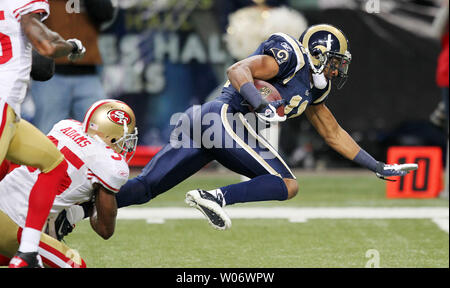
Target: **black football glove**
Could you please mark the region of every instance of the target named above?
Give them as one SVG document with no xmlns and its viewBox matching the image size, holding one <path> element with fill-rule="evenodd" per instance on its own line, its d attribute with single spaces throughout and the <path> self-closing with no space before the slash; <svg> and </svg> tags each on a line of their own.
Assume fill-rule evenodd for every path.
<svg viewBox="0 0 450 288">
<path fill-rule="evenodd" d="M 63 240 L 63 238 L 73 231 L 75 227 L 75 223 L 85 218 L 89 217 L 90 213 L 93 208 L 93 202 L 90 201 L 79 204 L 81 205 L 75 205 L 61 211 L 56 218 L 49 218 L 48 223 L 44 232 L 59 241 Z"/>
<path fill-rule="evenodd" d="M 63 238 L 67 235 L 72 232 L 75 225 L 72 225 L 67 218 L 67 214 L 66 210 L 61 211 L 56 218 L 57 219 L 50 219 L 47 226 L 45 230 L 45 233 L 58 240 L 59 241 L 63 240 Z"/>
</svg>

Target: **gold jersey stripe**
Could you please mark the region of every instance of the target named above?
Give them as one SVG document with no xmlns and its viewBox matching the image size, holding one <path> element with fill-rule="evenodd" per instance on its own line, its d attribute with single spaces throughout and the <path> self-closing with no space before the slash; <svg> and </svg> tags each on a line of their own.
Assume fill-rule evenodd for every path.
<svg viewBox="0 0 450 288">
<path fill-rule="evenodd" d="M 328 95 L 331 90 L 331 84 L 329 80 L 328 87 L 328 88 L 326 92 L 324 92 L 324 94 L 319 98 L 312 103 L 316 103 L 315 104 L 320 102 L 324 100 Z"/>
</svg>

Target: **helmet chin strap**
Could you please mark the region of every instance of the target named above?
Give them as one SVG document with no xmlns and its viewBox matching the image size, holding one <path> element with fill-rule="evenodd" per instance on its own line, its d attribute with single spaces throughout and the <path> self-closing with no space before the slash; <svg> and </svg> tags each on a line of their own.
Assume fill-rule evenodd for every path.
<svg viewBox="0 0 450 288">
<path fill-rule="evenodd" d="M 323 72 L 324 69 L 327 61 L 327 58 L 318 69 L 317 69 L 313 63 L 311 55 L 308 49 L 306 49 L 306 54 L 308 58 L 310 65 L 311 70 L 313 71 L 312 76 L 313 80 L 313 84 L 316 88 L 320 89 L 324 89 L 328 83 L 328 81 L 324 75 Z"/>
<path fill-rule="evenodd" d="M 101 137 L 96 134 L 92 136 L 94 139 L 103 143 L 108 146 L 108 142 L 107 144 Z"/>
<path fill-rule="evenodd" d="M 319 68 L 316 68 L 314 64 L 312 59 L 311 54 L 308 49 L 305 49 L 307 53 L 306 52 L 309 61 L 310 67 L 313 72 L 313 74 L 321 74 L 323 71 L 325 67 L 327 60 L 326 58 L 325 60 Z"/>
</svg>

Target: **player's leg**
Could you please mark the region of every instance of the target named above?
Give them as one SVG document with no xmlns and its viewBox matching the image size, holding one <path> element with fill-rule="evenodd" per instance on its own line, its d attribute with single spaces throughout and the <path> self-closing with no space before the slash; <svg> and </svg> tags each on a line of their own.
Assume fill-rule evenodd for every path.
<svg viewBox="0 0 450 288">
<path fill-rule="evenodd" d="M 13 110 L 7 103 L 0 99 L 0 161 L 3 161 L 5 158 L 9 148 L 9 145 L 14 134 L 16 129 L 15 120 L 15 114 Z"/>
<path fill-rule="evenodd" d="M 42 261 L 37 251 L 30 253 L 24 254 L 20 253 L 16 253 L 19 246 L 18 236 L 19 226 L 9 218 L 10 217 L 1 211 L 0 212 L 0 229 L 2 237 L 0 237 L 0 254 L 3 260 L 10 259 L 9 266 L 13 264 L 19 267 L 33 267 L 31 268 L 43 267 Z M 19 254 L 20 258 L 17 257 Z"/>
<path fill-rule="evenodd" d="M 194 120 L 193 109 L 192 107 L 185 112 L 175 128 L 172 134 L 170 143 L 164 146 L 152 159 L 144 168 L 140 174 L 123 185 L 120 190 L 116 195 L 117 204 L 119 208 L 131 205 L 146 203 L 160 194 L 165 192 L 191 176 L 213 160 L 212 155 L 206 151 L 200 148 L 200 144 L 193 140 L 193 126 L 202 123 L 192 124 L 199 119 Z M 208 111 L 210 104 L 202 106 L 199 110 Z"/>
<path fill-rule="evenodd" d="M 221 188 L 224 194 L 224 199 L 227 205 L 249 202 L 275 200 L 285 200 L 293 198 L 297 194 L 298 188 L 297 180 L 294 175 L 286 163 L 278 153 L 265 138 L 261 136 L 247 120 L 240 113 L 234 114 L 228 113 L 227 119 L 224 117 L 223 123 L 225 132 L 225 139 L 229 136 L 236 144 L 237 149 L 220 149 L 215 151 L 215 158 L 223 165 L 231 170 L 251 178 L 251 180 L 227 186 Z"/>
<path fill-rule="evenodd" d="M 216 149 L 212 149 L 211 152 L 216 160 L 229 169 L 240 174 L 251 178 L 251 180 L 233 185 L 222 187 L 225 193 L 224 198 L 225 202 L 230 205 L 235 203 L 274 200 L 284 200 L 292 198 L 296 195 L 298 188 L 297 182 L 292 172 L 285 162 L 275 149 L 261 136 L 256 131 L 246 120 L 241 113 L 233 113 L 232 109 L 224 105 L 221 110 L 221 118 L 223 126 L 223 148 Z M 233 144 L 232 148 L 227 148 L 227 142 L 229 147 L 232 142 Z M 236 186 L 242 189 L 235 189 Z"/>
<path fill-rule="evenodd" d="M 56 268 L 86 268 L 86 264 L 79 254 L 76 250 L 72 249 L 63 243 L 52 237 L 44 233 L 42 233 L 39 244 L 39 255 L 41 256 L 43 264 L 47 267 Z M 20 234 L 22 231 L 21 227 L 18 232 L 18 238 L 20 238 Z"/>
<path fill-rule="evenodd" d="M 58 241 L 46 234 L 42 234 L 40 240 L 38 253 L 40 256 L 39 258 L 35 257 L 27 260 L 31 261 L 42 260 L 43 264 L 48 267 L 57 268 L 85 268 L 86 264 L 77 251 L 71 249 L 63 243 Z M 4 266 L 8 264 L 20 245 L 18 239 L 21 239 L 21 235 L 24 230 L 11 220 L 7 215 L 0 211 L 0 229 L 2 237 L 0 237 L 0 266 Z M 40 265 L 37 263 L 31 263 L 34 265 Z"/>
<path fill-rule="evenodd" d="M 186 202 L 195 207 L 205 214 L 215 229 L 227 229 L 232 224 L 221 207 L 237 203 L 276 200 L 286 200 L 295 196 L 298 188 L 295 177 L 278 153 L 260 136 L 253 130 L 240 113 L 236 115 L 226 104 L 221 107 L 221 122 L 223 126 L 223 140 L 221 148 L 210 149 L 214 158 L 223 165 L 233 171 L 253 179 L 224 187 L 210 191 L 197 190 L 189 191 L 186 196 Z"/>
<path fill-rule="evenodd" d="M 17 238 L 18 225 L 11 220 L 11 218 L 0 210 L 0 255 L 3 255 L 4 259 L 6 258 L 11 259 L 19 246 Z M 8 265 L 9 262 L 5 264 Z"/>
<path fill-rule="evenodd" d="M 116 195 L 118 208 L 139 204 L 144 204 L 160 194 L 165 192 L 191 176 L 212 160 L 211 156 L 206 154 L 200 149 L 178 149 L 173 147 L 168 143 L 162 150 L 155 155 L 138 176 L 127 181 Z"/>
<path fill-rule="evenodd" d="M 42 229 L 48 216 L 54 200 L 55 196 L 65 190 L 70 184 L 70 179 L 67 174 L 67 164 L 64 157 L 50 140 L 36 128 L 22 118 L 17 124 L 16 130 L 9 147 L 7 154 L 7 159 L 15 163 L 38 168 L 43 172 L 39 174 L 38 179 L 30 192 L 27 216 L 24 230 L 22 234 L 19 252 L 26 253 L 33 253 L 37 251 Z"/>
</svg>

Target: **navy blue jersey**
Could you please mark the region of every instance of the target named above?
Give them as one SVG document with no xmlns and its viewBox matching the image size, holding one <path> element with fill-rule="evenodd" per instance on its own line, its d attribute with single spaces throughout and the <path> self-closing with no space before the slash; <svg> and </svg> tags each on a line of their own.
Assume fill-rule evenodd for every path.
<svg viewBox="0 0 450 288">
<path fill-rule="evenodd" d="M 286 102 L 285 111 L 285 115 L 289 118 L 297 117 L 302 114 L 308 105 L 316 105 L 323 102 L 327 97 L 331 88 L 330 80 L 324 89 L 318 89 L 312 85 L 310 78 L 310 69 L 309 60 L 303 46 L 298 40 L 288 35 L 281 33 L 277 33 L 271 35 L 267 40 L 263 42 L 251 56 L 260 55 L 268 55 L 274 57 L 279 66 L 278 74 L 273 78 L 267 81 L 275 87 Z M 228 104 L 236 110 L 245 114 L 249 112 L 248 105 L 236 89 L 227 81 L 218 100 Z"/>
<path fill-rule="evenodd" d="M 248 113 L 249 109 L 242 96 L 228 83 L 224 88 L 221 95 L 216 100 L 205 103 L 201 107 L 195 106 L 188 109 L 180 119 L 172 133 L 170 142 L 162 148 L 143 169 L 141 174 L 130 180 L 124 185 L 116 196 L 118 207 L 144 203 L 175 186 L 198 171 L 207 164 L 214 160 L 233 171 L 258 181 L 262 181 L 258 176 L 269 175 L 274 175 L 284 179 L 295 179 L 294 175 L 283 159 L 264 137 L 259 134 L 259 130 L 252 126 L 242 114 L 236 112 Z M 330 90 L 330 81 L 325 89 L 320 90 L 313 87 L 310 80 L 309 63 L 303 47 L 298 41 L 287 35 L 279 33 L 273 35 L 259 46 L 253 55 L 269 55 L 275 58 L 279 65 L 279 72 L 274 78 L 267 81 L 275 87 L 286 101 L 285 114 L 290 118 L 301 115 L 308 105 L 322 103 L 326 98 Z M 182 141 L 180 147 L 173 145 L 172 140 L 176 144 Z M 284 184 L 277 188 L 282 189 L 287 188 Z M 280 190 L 273 194 L 286 193 Z M 274 196 L 269 200 L 280 200 Z M 266 185 L 262 182 L 257 185 Z M 208 117 L 203 119 L 202 115 Z"/>
</svg>

